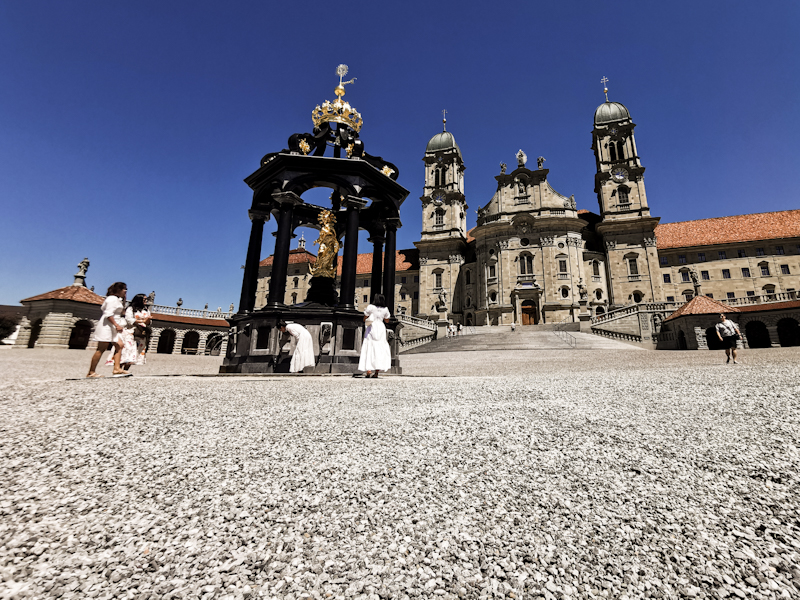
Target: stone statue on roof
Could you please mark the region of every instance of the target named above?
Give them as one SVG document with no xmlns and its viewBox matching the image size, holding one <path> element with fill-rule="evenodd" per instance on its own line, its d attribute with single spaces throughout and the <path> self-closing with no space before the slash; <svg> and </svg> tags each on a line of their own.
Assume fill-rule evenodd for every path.
<svg viewBox="0 0 800 600">
<path fill-rule="evenodd" d="M 84 258 L 77 266 L 79 270 L 74 276 L 74 281 L 72 285 L 80 287 L 86 287 L 85 282 L 86 273 L 90 264 L 89 258 Z"/>
<path fill-rule="evenodd" d="M 523 151 L 521 148 L 516 155 L 516 156 L 518 163 L 518 167 L 521 168 L 525 167 L 525 165 L 527 161 L 527 156 Z"/>
</svg>

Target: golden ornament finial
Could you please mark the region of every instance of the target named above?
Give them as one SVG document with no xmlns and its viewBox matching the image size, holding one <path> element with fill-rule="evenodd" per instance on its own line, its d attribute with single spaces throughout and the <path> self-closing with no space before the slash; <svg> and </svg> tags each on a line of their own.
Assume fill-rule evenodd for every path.
<svg viewBox="0 0 800 600">
<path fill-rule="evenodd" d="M 343 81 L 343 77 L 348 73 L 348 66 L 344 64 L 340 64 L 337 68 L 337 73 L 340 79 L 339 85 L 335 88 L 334 92 L 337 98 L 333 103 L 327 101 L 320 106 L 319 104 L 312 112 L 312 120 L 316 128 L 325 122 L 335 122 L 345 124 L 358 132 L 363 124 L 362 116 L 342 98 L 345 94 L 345 85 L 355 83 L 356 77 L 348 81 Z"/>
<path fill-rule="evenodd" d="M 608 81 L 609 81 L 607 77 L 603 76 L 601 80 L 601 82 L 604 86 L 604 92 L 606 100 L 606 102 L 609 102 L 607 92 L 608 94 L 608 89 L 606 85 Z"/>
<path fill-rule="evenodd" d="M 443 116 L 443 132 L 447 131 L 446 130 L 446 109 L 444 109 L 442 110 Z"/>
</svg>

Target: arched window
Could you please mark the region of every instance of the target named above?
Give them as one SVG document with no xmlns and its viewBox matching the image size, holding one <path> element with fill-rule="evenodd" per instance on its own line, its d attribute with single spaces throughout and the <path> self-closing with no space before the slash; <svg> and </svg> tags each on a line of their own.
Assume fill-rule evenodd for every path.
<svg viewBox="0 0 800 600">
<path fill-rule="evenodd" d="M 595 260 L 593 261 L 592 262 L 592 270 L 593 276 L 595 276 L 599 277 L 600 275 L 599 261 Z"/>
<path fill-rule="evenodd" d="M 691 290 L 684 290 L 682 294 L 687 302 L 691 300 L 694 296 L 694 292 Z"/>
<path fill-rule="evenodd" d="M 446 167 L 442 167 L 441 172 L 440 183 L 443 188 L 446 184 Z"/>
<path fill-rule="evenodd" d="M 440 209 L 435 211 L 435 225 L 443 225 L 444 223 L 444 211 Z"/>
<path fill-rule="evenodd" d="M 625 157 L 624 149 L 624 145 L 622 141 L 618 141 L 617 143 L 618 155 L 618 159 L 622 161 Z"/>
<path fill-rule="evenodd" d="M 533 259 L 532 255 L 528 253 L 524 253 L 519 256 L 519 269 L 521 275 L 529 275 L 533 273 Z"/>
<path fill-rule="evenodd" d="M 467 296 L 465 303 L 466 307 L 469 308 L 472 306 L 472 301 L 470 296 Z"/>
<path fill-rule="evenodd" d="M 297 293 L 293 293 L 292 296 L 292 304 L 297 304 Z"/>
<path fill-rule="evenodd" d="M 434 187 L 440 187 L 440 172 L 437 168 L 435 171 L 434 169 Z"/>
<path fill-rule="evenodd" d="M 465 273 L 465 283 L 466 285 L 470 285 L 471 283 L 471 272 L 470 270 L 466 270 Z"/>
<path fill-rule="evenodd" d="M 493 291 L 492 291 L 489 296 L 490 302 L 495 303 L 497 300 L 497 292 Z"/>
<path fill-rule="evenodd" d="M 617 160 L 617 156 L 616 147 L 615 143 L 613 141 L 609 143 L 609 149 L 610 159 L 611 161 L 615 161 Z"/>
<path fill-rule="evenodd" d="M 602 296 L 603 296 L 602 290 L 598 289 L 596 290 L 595 291 L 595 296 L 597 300 L 602 300 Z"/>
<path fill-rule="evenodd" d="M 638 268 L 637 257 L 630 257 L 632 258 L 627 258 L 627 260 L 629 271 L 629 275 L 634 276 L 639 275 Z"/>
<path fill-rule="evenodd" d="M 566 287 L 562 287 L 560 291 L 561 293 L 562 298 L 568 298 L 569 296 L 569 289 Z"/>
<path fill-rule="evenodd" d="M 630 204 L 629 195 L 629 188 L 625 186 L 620 186 L 618 189 L 618 204 Z"/>
<path fill-rule="evenodd" d="M 295 277 L 294 279 L 293 277 L 293 287 L 296 288 L 298 287 L 299 283 L 299 278 Z"/>
<path fill-rule="evenodd" d="M 632 293 L 632 297 L 634 302 L 638 304 L 638 303 L 642 302 L 643 298 L 643 293 L 637 290 Z"/>
</svg>

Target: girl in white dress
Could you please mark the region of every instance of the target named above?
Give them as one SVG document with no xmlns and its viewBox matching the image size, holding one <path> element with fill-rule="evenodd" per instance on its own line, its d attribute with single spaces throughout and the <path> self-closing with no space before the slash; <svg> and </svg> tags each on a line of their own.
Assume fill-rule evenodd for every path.
<svg viewBox="0 0 800 600">
<path fill-rule="evenodd" d="M 358 370 L 364 372 L 366 377 L 378 378 L 378 371 L 388 371 L 391 367 L 391 350 L 387 340 L 386 328 L 383 320 L 390 318 L 391 314 L 385 305 L 385 297 L 381 294 L 376 294 L 372 303 L 364 311 L 364 318 L 366 326 L 362 346 Z"/>
<path fill-rule="evenodd" d="M 101 376 L 95 371 L 103 353 L 113 345 L 115 349 L 113 375 L 128 375 L 127 371 L 123 370 L 120 365 L 121 348 L 119 335 L 123 330 L 125 322 L 123 314 L 127 288 L 126 284 L 122 282 L 115 282 L 108 289 L 106 298 L 102 306 L 102 316 L 95 330 L 95 338 L 98 343 L 98 347 L 91 360 L 90 367 L 87 377 L 93 379 Z"/>
<path fill-rule="evenodd" d="M 290 323 L 288 324 L 284 321 L 280 321 L 279 326 L 282 332 L 288 333 L 296 339 L 296 343 L 294 353 L 290 365 L 290 373 L 302 372 L 305 367 L 315 365 L 315 357 L 313 345 L 313 340 L 310 333 L 303 326 L 296 323 Z"/>
</svg>

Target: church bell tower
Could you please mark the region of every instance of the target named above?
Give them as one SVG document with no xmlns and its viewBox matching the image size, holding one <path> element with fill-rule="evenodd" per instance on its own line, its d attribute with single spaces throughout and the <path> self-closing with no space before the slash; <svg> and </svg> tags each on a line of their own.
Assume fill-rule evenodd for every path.
<svg viewBox="0 0 800 600">
<path fill-rule="evenodd" d="M 607 263 L 612 308 L 634 303 L 663 301 L 664 297 L 658 264 L 657 245 L 655 230 L 659 218 L 651 216 L 644 185 L 644 168 L 639 157 L 634 134 L 635 125 L 627 108 L 620 103 L 608 101 L 608 88 L 604 87 L 606 101 L 595 110 L 592 147 L 596 161 L 595 187 L 602 219 L 597 228 L 604 241 L 608 258 Z M 608 80 L 604 76 L 601 83 L 606 84 Z"/>
</svg>

